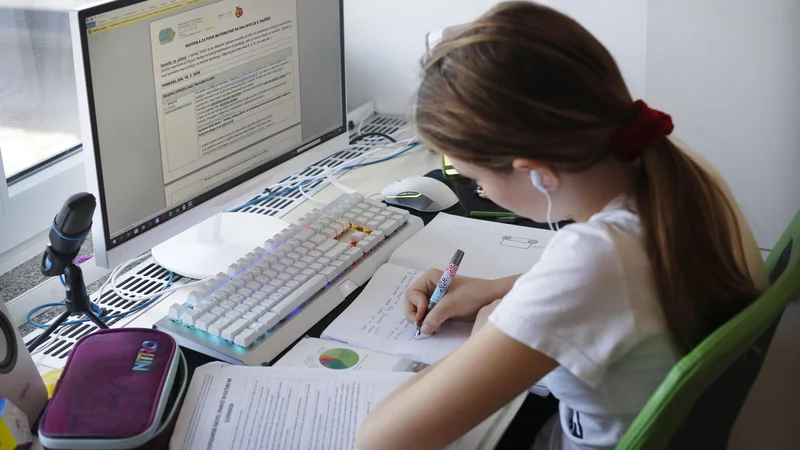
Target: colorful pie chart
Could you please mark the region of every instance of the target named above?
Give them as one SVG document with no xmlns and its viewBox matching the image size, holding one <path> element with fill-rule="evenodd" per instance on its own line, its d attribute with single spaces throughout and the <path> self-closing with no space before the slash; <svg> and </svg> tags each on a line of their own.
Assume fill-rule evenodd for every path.
<svg viewBox="0 0 800 450">
<path fill-rule="evenodd" d="M 353 367 L 359 362 L 359 355 L 352 350 L 340 348 L 326 350 L 319 358 L 320 363 L 325 367 L 330 369 L 339 370 L 348 369 Z"/>
</svg>

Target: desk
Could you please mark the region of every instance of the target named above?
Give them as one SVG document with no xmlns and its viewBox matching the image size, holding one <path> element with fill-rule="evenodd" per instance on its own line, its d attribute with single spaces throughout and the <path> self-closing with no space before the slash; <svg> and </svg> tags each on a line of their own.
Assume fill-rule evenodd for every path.
<svg viewBox="0 0 800 450">
<path fill-rule="evenodd" d="M 339 181 L 365 195 L 379 192 L 392 181 L 406 177 L 425 174 L 440 167 L 440 157 L 424 149 L 410 152 L 401 157 L 372 166 L 352 170 L 340 177 Z M 512 423 L 497 448 L 519 448 L 520 442 L 531 441 L 534 437 L 530 430 L 538 428 L 553 412 L 556 404 L 553 399 L 543 399 L 530 395 Z M 135 327 L 150 328 L 156 322 L 166 315 L 169 307 L 172 303 L 181 302 L 192 288 L 187 288 L 161 299 L 156 305 L 129 323 L 126 327 Z M 361 290 L 361 288 L 350 295 L 346 300 L 308 331 L 307 335 L 319 337 L 322 330 L 352 302 Z M 292 223 L 320 204 L 307 200 L 281 218 Z M 191 370 L 214 359 L 208 356 L 184 349 Z M 329 201 L 337 197 L 342 193 L 337 187 L 330 185 L 313 196 L 322 201 Z"/>
</svg>

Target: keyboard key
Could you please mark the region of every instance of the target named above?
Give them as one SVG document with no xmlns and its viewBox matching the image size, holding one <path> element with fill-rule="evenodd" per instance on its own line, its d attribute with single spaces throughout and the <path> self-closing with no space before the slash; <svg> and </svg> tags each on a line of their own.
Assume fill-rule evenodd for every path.
<svg viewBox="0 0 800 450">
<path fill-rule="evenodd" d="M 297 282 L 298 284 L 302 284 L 309 280 L 309 276 L 304 275 L 300 274 L 295 276 L 292 281 L 288 282 L 287 285 L 290 283 Z"/>
<path fill-rule="evenodd" d="M 246 283 L 254 280 L 255 276 L 250 273 L 245 272 L 245 273 L 240 274 L 237 279 L 243 281 L 246 285 Z"/>
<path fill-rule="evenodd" d="M 301 245 L 301 241 L 298 240 L 293 238 L 294 239 L 291 239 L 287 240 L 286 245 L 289 245 L 293 247 L 293 248 Z"/>
<path fill-rule="evenodd" d="M 240 311 L 234 310 L 233 310 L 226 312 L 227 313 L 223 316 L 232 319 L 230 320 L 235 320 L 239 319 L 242 315 L 243 313 Z"/>
<path fill-rule="evenodd" d="M 205 313 L 205 312 L 210 310 L 212 306 L 204 301 L 194 307 L 194 311 L 198 311 L 200 313 Z"/>
<path fill-rule="evenodd" d="M 388 207 L 385 209 L 393 214 L 398 214 L 405 217 L 406 219 L 410 216 L 410 212 L 406 210 L 394 207 Z"/>
<path fill-rule="evenodd" d="M 227 300 L 220 303 L 219 307 L 223 308 L 226 311 L 232 310 L 237 304 L 239 304 L 229 300 Z"/>
<path fill-rule="evenodd" d="M 249 307 L 247 308 L 251 308 L 259 304 L 264 299 L 253 298 L 255 297 L 251 297 L 247 299 L 241 304 Z M 266 295 L 262 293 L 261 293 L 259 294 Z M 256 294 L 258 293 L 254 293 L 254 295 Z"/>
<path fill-rule="evenodd" d="M 230 325 L 234 321 L 231 319 L 226 317 L 222 317 L 218 319 L 208 327 L 207 332 L 215 336 L 220 336 L 223 330 Z"/>
<path fill-rule="evenodd" d="M 345 261 L 336 260 L 331 262 L 330 267 L 333 267 L 337 269 L 337 276 L 346 270 L 349 266 Z"/>
<path fill-rule="evenodd" d="M 268 294 L 262 291 L 258 291 L 251 294 L 250 298 L 258 300 L 259 302 L 267 298 Z"/>
<path fill-rule="evenodd" d="M 315 248 L 316 247 L 307 248 L 309 247 L 297 247 L 299 248 L 295 248 L 294 252 L 300 255 L 301 259 L 306 256 L 309 252 Z"/>
<path fill-rule="evenodd" d="M 327 217 L 325 217 L 318 219 L 317 223 L 319 223 L 325 226 L 325 227 L 329 227 L 333 222 L 334 221 Z"/>
<path fill-rule="evenodd" d="M 228 286 L 234 286 L 237 290 L 244 287 L 246 283 L 241 277 L 237 277 L 239 278 L 232 279 Z"/>
<path fill-rule="evenodd" d="M 247 288 L 245 287 L 238 290 L 237 293 L 245 298 L 249 297 L 254 291 L 253 289 Z"/>
<path fill-rule="evenodd" d="M 208 331 L 208 327 L 218 319 L 218 316 L 211 313 L 204 313 L 201 317 L 197 319 L 194 325 L 196 329 L 207 332 Z"/>
<path fill-rule="evenodd" d="M 309 229 L 304 229 L 297 234 L 295 235 L 295 239 L 300 242 L 302 243 L 302 242 L 306 241 L 315 235 L 314 231 L 313 231 Z"/>
<path fill-rule="evenodd" d="M 216 305 L 220 302 L 225 300 L 230 295 L 224 290 L 222 289 L 217 291 L 205 300 L 211 300 L 215 302 Z"/>
<path fill-rule="evenodd" d="M 376 207 L 372 207 L 367 210 L 367 211 L 372 214 L 373 214 L 373 216 L 378 214 L 383 211 L 381 210 L 383 209 Z"/>
<path fill-rule="evenodd" d="M 263 274 L 263 276 L 269 278 L 267 279 L 271 279 L 277 276 L 280 273 L 275 270 L 270 269 L 270 270 L 265 271 Z"/>
<path fill-rule="evenodd" d="M 385 239 L 385 233 L 379 230 L 377 230 L 370 233 L 370 236 L 374 237 L 379 242 Z"/>
<path fill-rule="evenodd" d="M 357 243 L 361 241 L 362 239 L 366 237 L 366 234 L 362 232 L 356 232 L 351 235 L 351 242 Z"/>
<path fill-rule="evenodd" d="M 271 266 L 274 271 L 278 273 L 280 273 L 284 271 L 287 267 L 287 266 L 280 264 L 275 264 Z"/>
<path fill-rule="evenodd" d="M 277 264 L 278 258 L 278 257 L 272 254 L 271 255 L 264 257 L 262 261 L 269 264 L 270 265 Z"/>
<path fill-rule="evenodd" d="M 250 289 L 251 290 L 256 291 L 262 287 L 260 286 L 264 285 L 255 281 L 252 281 L 246 284 L 246 289 Z"/>
<path fill-rule="evenodd" d="M 342 254 L 351 247 L 345 243 L 337 243 L 337 245 L 332 249 L 325 254 L 325 257 L 333 260 Z"/>
<path fill-rule="evenodd" d="M 355 208 L 351 208 L 350 213 L 354 214 L 357 216 L 358 216 L 364 213 L 365 211 L 364 209 L 357 207 L 353 207 Z"/>
<path fill-rule="evenodd" d="M 220 336 L 224 339 L 232 341 L 234 336 L 244 329 L 249 326 L 249 322 L 244 319 L 237 319 L 224 330 Z"/>
<path fill-rule="evenodd" d="M 281 248 L 282 249 L 275 250 L 272 254 L 272 256 L 274 256 L 279 259 L 285 258 L 286 256 L 289 252 L 286 251 Z"/>
<path fill-rule="evenodd" d="M 285 272 L 281 274 L 280 274 L 274 281 L 278 280 L 284 282 L 291 280 L 294 276 L 289 273 Z M 279 287 L 281 286 L 277 286 L 275 287 Z"/>
<path fill-rule="evenodd" d="M 307 266 L 316 262 L 316 258 L 315 258 L 311 256 L 305 256 L 299 260 L 298 263 L 303 263 Z"/>
<path fill-rule="evenodd" d="M 254 306 L 251 310 L 251 312 L 255 313 L 260 316 L 260 315 L 264 315 L 262 314 L 270 309 L 266 307 L 259 304 L 260 305 Z"/>
<path fill-rule="evenodd" d="M 262 323 L 269 329 L 273 328 L 281 320 L 279 316 L 275 313 L 270 311 L 261 316 L 258 320 L 258 322 Z"/>
<path fill-rule="evenodd" d="M 234 277 L 236 276 L 244 270 L 244 267 L 237 263 L 232 263 L 228 268 L 227 273 L 230 277 Z"/>
<path fill-rule="evenodd" d="M 356 247 L 352 248 L 351 248 L 345 252 L 345 256 L 352 257 L 354 261 L 358 259 L 362 256 L 363 256 L 363 250 L 360 249 Z"/>
<path fill-rule="evenodd" d="M 314 270 L 309 268 L 304 270 L 301 273 L 301 275 L 303 275 L 307 277 L 310 277 L 316 274 L 318 272 Z"/>
<path fill-rule="evenodd" d="M 363 228 L 367 225 L 365 224 L 370 220 L 366 217 L 364 216 L 360 216 L 355 219 L 353 223 L 356 227 Z"/>
<path fill-rule="evenodd" d="M 246 320 L 251 323 L 255 321 L 259 316 L 260 315 L 256 313 L 251 311 L 243 314 L 242 319 Z"/>
<path fill-rule="evenodd" d="M 324 254 L 333 249 L 336 245 L 340 244 L 336 241 L 331 239 L 328 239 L 318 246 L 317 249 L 320 252 Z"/>
<path fill-rule="evenodd" d="M 253 252 L 259 259 L 264 257 L 266 253 L 265 249 L 261 247 L 256 247 L 253 251 Z"/>
<path fill-rule="evenodd" d="M 310 251 L 314 250 L 317 246 L 318 245 L 313 242 L 311 242 L 310 240 L 303 243 L 302 248 L 308 249 Z"/>
<path fill-rule="evenodd" d="M 271 278 L 263 275 L 260 276 L 255 278 L 253 282 L 263 286 L 263 285 L 268 283 Z"/>
<path fill-rule="evenodd" d="M 309 241 L 317 245 L 320 245 L 328 239 L 328 238 L 320 234 L 315 234 L 311 239 L 310 237 Z"/>
<path fill-rule="evenodd" d="M 285 258 L 283 258 L 279 261 L 280 265 L 284 266 L 289 267 L 294 264 L 295 260 L 287 257 Z"/>
<path fill-rule="evenodd" d="M 175 321 L 180 321 L 184 313 L 184 308 L 182 304 L 175 303 L 170 306 L 168 313 L 168 318 Z"/>
<path fill-rule="evenodd" d="M 242 313 L 246 313 L 247 312 L 250 310 L 251 306 L 246 304 L 243 302 L 235 307 L 234 310 L 234 311 L 238 311 Z"/>
<path fill-rule="evenodd" d="M 317 250 L 313 250 L 309 252 L 307 256 L 316 259 L 314 260 L 318 259 L 323 256 L 323 252 Z"/>
<path fill-rule="evenodd" d="M 277 292 L 284 295 L 285 296 L 289 294 L 294 291 L 294 290 L 295 289 L 284 286 L 284 287 L 279 288 Z"/>
<path fill-rule="evenodd" d="M 314 271 L 317 272 L 318 272 L 324 268 L 324 265 L 318 262 L 310 265 L 309 264 L 309 269 Z"/>
<path fill-rule="evenodd" d="M 282 287 L 285 281 L 277 278 L 272 280 L 271 280 L 269 284 L 270 286 L 274 286 L 276 289 Z"/>
<path fill-rule="evenodd" d="M 231 284 L 228 284 L 224 286 L 217 292 L 222 292 L 228 295 L 229 296 L 236 293 L 236 292 L 238 288 Z"/>
<path fill-rule="evenodd" d="M 287 274 L 293 277 L 299 274 L 301 270 L 295 267 L 289 267 L 291 268 L 287 268 L 285 272 L 281 275 L 287 275 Z M 289 280 L 285 280 L 283 281 L 287 281 Z"/>
<path fill-rule="evenodd" d="M 325 228 L 325 225 L 318 223 L 314 223 L 308 228 L 317 233 L 318 233 L 321 231 Z"/>
<path fill-rule="evenodd" d="M 275 292 L 277 289 L 276 287 L 270 284 L 268 284 L 263 286 L 260 290 L 260 291 L 268 296 Z"/>
<path fill-rule="evenodd" d="M 210 312 L 211 313 L 219 317 L 224 315 L 227 311 L 228 310 L 224 308 L 218 306 L 211 309 Z"/>
<path fill-rule="evenodd" d="M 234 344 L 238 345 L 245 348 L 250 347 L 255 340 L 260 336 L 257 330 L 247 328 L 238 333 L 232 340 Z"/>
<path fill-rule="evenodd" d="M 264 334 L 268 329 L 268 328 L 265 323 L 259 322 L 260 321 L 256 321 L 252 323 L 251 323 L 248 328 L 251 329 L 255 330 L 256 332 L 259 336 Z"/>
<path fill-rule="evenodd" d="M 358 217 L 357 215 L 351 212 L 348 212 L 342 216 L 342 219 L 346 221 L 350 224 L 352 224 L 354 220 Z"/>
<path fill-rule="evenodd" d="M 379 225 L 378 231 L 380 231 L 386 234 L 390 234 L 397 230 L 398 226 L 399 228 L 399 223 L 395 220 L 391 219 L 386 221 L 380 226 Z"/>
<path fill-rule="evenodd" d="M 269 295 L 271 296 L 267 299 L 275 302 L 279 302 L 282 301 L 285 297 L 285 295 L 279 292 L 276 292 L 276 293 Z"/>
<path fill-rule="evenodd" d="M 358 243 L 356 247 L 362 249 L 365 253 L 369 251 L 371 248 L 370 242 L 366 241 L 362 241 Z"/>
<path fill-rule="evenodd" d="M 372 207 L 374 207 L 383 210 L 383 209 L 387 209 L 387 205 L 379 201 L 368 199 L 364 201 L 364 202 L 368 204 Z"/>
<path fill-rule="evenodd" d="M 195 290 L 191 292 L 190 293 L 187 298 L 187 303 L 193 306 L 201 302 L 206 296 L 206 292 L 203 290 Z"/>
<path fill-rule="evenodd" d="M 338 275 L 338 271 L 336 267 L 329 266 L 324 268 L 318 273 L 321 275 L 325 277 L 328 282 L 333 281 Z"/>
<path fill-rule="evenodd" d="M 350 222 L 344 219 L 339 219 L 331 225 L 331 228 L 333 228 L 337 230 L 337 235 L 340 234 L 347 229 L 350 228 Z"/>
<path fill-rule="evenodd" d="M 272 308 L 272 311 L 276 313 L 279 317 L 283 318 L 285 317 L 324 287 L 327 282 L 326 278 L 321 275 L 316 275 Z"/>
<path fill-rule="evenodd" d="M 318 263 L 324 266 L 329 264 L 332 260 L 331 258 L 322 257 L 317 260 L 317 264 Z"/>
<path fill-rule="evenodd" d="M 328 238 L 334 238 L 337 234 L 336 229 L 329 227 L 328 227 L 324 229 L 319 233 Z"/>
</svg>

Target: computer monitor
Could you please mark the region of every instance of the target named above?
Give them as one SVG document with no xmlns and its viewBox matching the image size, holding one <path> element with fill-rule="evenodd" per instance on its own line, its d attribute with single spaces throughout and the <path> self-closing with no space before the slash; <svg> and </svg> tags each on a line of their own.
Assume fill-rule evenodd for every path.
<svg viewBox="0 0 800 450">
<path fill-rule="evenodd" d="M 342 0 L 120 0 L 79 8 L 70 17 L 88 185 L 100 204 L 93 224 L 93 244 L 98 265 L 111 268 L 154 247 L 153 255 L 163 267 L 194 278 L 212 275 L 283 227 L 283 222 L 254 214 L 221 212 L 249 194 L 347 146 Z"/>
</svg>

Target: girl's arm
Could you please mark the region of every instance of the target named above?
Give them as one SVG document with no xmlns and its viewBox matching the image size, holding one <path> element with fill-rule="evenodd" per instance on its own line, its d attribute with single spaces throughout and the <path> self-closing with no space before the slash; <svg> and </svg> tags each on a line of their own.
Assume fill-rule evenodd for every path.
<svg viewBox="0 0 800 450">
<path fill-rule="evenodd" d="M 381 403 L 365 420 L 358 431 L 356 449 L 438 449 L 446 446 L 470 430 L 531 386 L 558 365 L 554 360 L 509 337 L 489 322 L 448 357 L 414 377 Z"/>
</svg>

